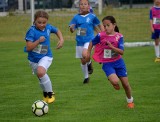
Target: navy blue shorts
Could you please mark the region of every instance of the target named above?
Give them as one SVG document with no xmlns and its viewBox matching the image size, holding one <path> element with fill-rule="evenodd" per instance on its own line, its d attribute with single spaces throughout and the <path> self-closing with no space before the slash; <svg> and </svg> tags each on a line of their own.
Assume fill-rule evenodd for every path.
<svg viewBox="0 0 160 122">
<path fill-rule="evenodd" d="M 122 58 L 114 62 L 103 63 L 103 64 L 102 68 L 105 73 L 107 77 L 112 74 L 115 74 L 119 77 L 126 77 L 127 76 L 127 72 L 125 64 Z"/>
<path fill-rule="evenodd" d="M 150 38 L 154 39 L 154 40 L 159 38 L 160 34 L 160 30 L 159 29 L 155 29 L 155 31 L 156 32 L 152 33 L 152 37 Z"/>
</svg>

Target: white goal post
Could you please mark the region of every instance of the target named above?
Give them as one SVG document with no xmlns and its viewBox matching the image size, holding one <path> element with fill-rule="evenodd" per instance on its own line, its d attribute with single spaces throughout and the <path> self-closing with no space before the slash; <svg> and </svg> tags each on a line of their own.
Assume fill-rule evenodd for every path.
<svg viewBox="0 0 160 122">
<path fill-rule="evenodd" d="M 30 0 L 30 4 L 31 14 L 31 25 L 33 25 L 34 19 L 34 10 L 35 12 L 34 0 Z"/>
</svg>

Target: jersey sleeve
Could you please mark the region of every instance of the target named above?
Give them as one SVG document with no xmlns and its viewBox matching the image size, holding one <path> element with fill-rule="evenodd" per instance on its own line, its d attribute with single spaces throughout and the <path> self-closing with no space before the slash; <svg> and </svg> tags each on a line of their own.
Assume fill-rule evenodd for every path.
<svg viewBox="0 0 160 122">
<path fill-rule="evenodd" d="M 100 33 L 96 35 L 92 40 L 92 44 L 95 45 L 99 43 L 100 41 Z"/>
<path fill-rule="evenodd" d="M 57 33 L 58 32 L 58 28 L 55 27 L 50 25 L 51 31 L 50 29 L 51 33 Z"/>
<path fill-rule="evenodd" d="M 33 43 L 34 39 L 34 28 L 32 26 L 27 32 L 25 38 L 26 41 L 32 41 Z"/>
<path fill-rule="evenodd" d="M 77 25 L 76 24 L 76 15 L 75 15 L 70 22 L 69 25 L 70 26 L 73 24 Z"/>
<path fill-rule="evenodd" d="M 118 43 L 118 48 L 122 50 L 124 50 L 124 42 L 123 37 L 121 37 Z"/>
<path fill-rule="evenodd" d="M 151 21 L 153 18 L 152 14 L 152 10 L 150 10 L 150 14 L 149 17 Z"/>
<path fill-rule="evenodd" d="M 100 23 L 99 19 L 95 16 L 94 21 L 93 19 L 94 26 L 96 26 L 100 24 Z"/>
</svg>

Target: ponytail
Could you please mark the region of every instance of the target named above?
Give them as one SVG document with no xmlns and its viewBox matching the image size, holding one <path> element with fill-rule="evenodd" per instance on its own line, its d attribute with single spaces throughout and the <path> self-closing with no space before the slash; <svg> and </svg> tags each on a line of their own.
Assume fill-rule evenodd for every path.
<svg viewBox="0 0 160 122">
<path fill-rule="evenodd" d="M 114 31 L 119 33 L 119 29 L 117 25 L 116 24 Z"/>
</svg>

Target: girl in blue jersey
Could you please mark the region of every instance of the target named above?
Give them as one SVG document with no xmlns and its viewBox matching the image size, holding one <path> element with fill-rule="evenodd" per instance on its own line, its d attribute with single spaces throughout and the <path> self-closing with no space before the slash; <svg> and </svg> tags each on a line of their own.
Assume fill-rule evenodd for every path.
<svg viewBox="0 0 160 122">
<path fill-rule="evenodd" d="M 60 30 L 59 30 L 55 27 L 49 24 L 47 24 L 49 16 L 48 15 L 45 11 L 37 11 L 35 14 L 34 21 L 34 25 L 30 27 L 26 34 L 25 41 L 26 39 L 26 45 L 25 50 L 28 54 L 28 59 L 31 67 L 34 74 L 36 74 L 39 80 L 40 87 L 42 88 L 43 92 L 43 96 L 44 96 L 43 100 L 48 103 L 50 103 L 54 102 L 55 98 L 54 92 L 53 92 L 52 88 L 52 84 L 50 79 L 47 73 L 47 71 L 50 66 L 52 62 L 53 58 L 50 46 L 50 33 L 55 33 L 59 40 L 57 45 L 57 49 L 60 49 L 63 45 L 64 42 L 62 34 Z"/>
<path fill-rule="evenodd" d="M 70 29 L 71 34 L 72 33 L 76 30 L 76 58 L 80 58 L 81 62 L 81 65 L 82 71 L 84 75 L 84 79 L 83 83 L 88 83 L 89 81 L 89 74 L 92 74 L 93 70 L 91 60 L 88 63 L 86 60 L 87 51 L 90 40 L 94 37 L 94 31 L 95 27 L 97 31 L 97 27 L 100 32 L 103 28 L 103 25 L 102 27 L 99 20 L 96 16 L 96 15 L 90 12 L 90 8 L 89 1 L 87 0 L 80 0 L 79 3 L 79 13 L 74 16 L 71 21 L 69 25 Z"/>
</svg>

